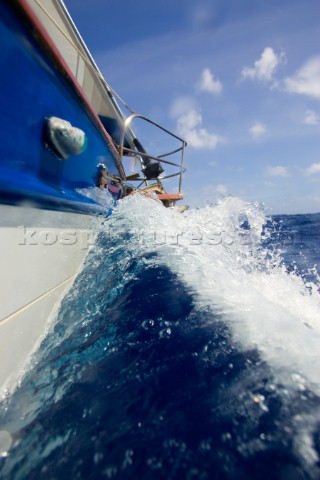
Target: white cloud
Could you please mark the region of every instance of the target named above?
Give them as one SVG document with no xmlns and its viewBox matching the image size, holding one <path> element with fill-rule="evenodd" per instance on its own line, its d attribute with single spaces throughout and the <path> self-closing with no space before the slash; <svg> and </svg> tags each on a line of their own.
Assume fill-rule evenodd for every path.
<svg viewBox="0 0 320 480">
<path fill-rule="evenodd" d="M 226 194 L 228 190 L 226 186 L 223 184 L 218 184 L 216 187 L 216 192 L 220 194 Z"/>
<path fill-rule="evenodd" d="M 202 115 L 194 109 L 190 110 L 186 113 L 180 116 L 177 123 L 179 132 L 188 132 L 194 129 L 199 125 L 202 123 Z"/>
<path fill-rule="evenodd" d="M 305 171 L 306 175 L 312 175 L 316 173 L 320 173 L 320 161 L 319 163 L 315 163 L 309 166 Z"/>
<path fill-rule="evenodd" d="M 175 100 L 171 106 L 170 111 L 170 116 L 175 119 L 176 119 L 185 114 L 189 112 L 187 111 L 193 110 L 197 107 L 193 98 L 188 96 L 182 96 L 184 97 L 179 97 L 175 99 Z"/>
<path fill-rule="evenodd" d="M 210 70 L 209 68 L 205 68 L 202 73 L 201 75 L 201 79 L 197 85 L 198 90 L 203 92 L 207 92 L 215 94 L 220 94 L 222 91 L 222 86 L 221 82 L 217 79 L 216 79 L 214 75 Z"/>
<path fill-rule="evenodd" d="M 320 56 L 317 56 L 310 59 L 292 76 L 284 79 L 284 83 L 285 91 L 292 93 L 300 94 L 310 96 L 320 100 Z"/>
<path fill-rule="evenodd" d="M 227 186 L 223 184 L 219 184 L 215 185 L 209 184 L 211 185 L 204 186 L 202 189 L 202 191 L 206 194 L 216 194 L 225 195 L 228 191 L 228 190 Z"/>
<path fill-rule="evenodd" d="M 209 133 L 206 129 L 200 128 L 202 129 L 197 129 L 188 131 L 184 133 L 185 139 L 189 145 L 195 148 L 203 148 L 214 149 L 220 142 L 220 137 L 213 133 Z"/>
<path fill-rule="evenodd" d="M 277 186 L 274 182 L 266 181 L 265 180 L 264 185 L 268 187 L 273 188 Z"/>
<path fill-rule="evenodd" d="M 189 14 L 191 14 L 191 18 L 192 26 L 197 30 L 202 32 L 208 28 L 213 24 L 216 15 L 214 7 L 210 2 L 191 2 L 192 8 Z"/>
<path fill-rule="evenodd" d="M 319 122 L 319 116 L 316 114 L 317 113 L 311 110 L 309 110 L 305 112 L 304 123 L 306 124 L 313 125 L 317 125 Z"/>
<path fill-rule="evenodd" d="M 265 134 L 267 130 L 266 129 L 265 125 L 259 122 L 255 122 L 249 130 L 249 131 L 253 138 L 256 138 L 260 137 Z"/>
<path fill-rule="evenodd" d="M 182 114 L 177 121 L 177 128 L 178 132 L 187 142 L 191 146 L 195 148 L 203 148 L 214 149 L 218 144 L 223 142 L 223 138 L 217 135 L 218 134 L 208 132 L 206 129 L 201 127 L 202 123 L 202 115 L 197 110 L 191 109 L 186 113 Z"/>
<path fill-rule="evenodd" d="M 286 168 L 282 166 L 277 166 L 273 167 L 269 166 L 266 171 L 266 175 L 268 176 L 277 177 L 287 177 L 289 174 L 287 168 Z"/>
<path fill-rule="evenodd" d="M 241 74 L 244 79 L 248 78 L 254 80 L 269 81 L 273 80 L 273 76 L 278 66 L 285 61 L 285 57 L 284 53 L 276 54 L 272 48 L 266 47 L 261 55 L 260 59 L 254 62 L 254 67 L 243 67 Z"/>
<path fill-rule="evenodd" d="M 311 200 L 314 204 L 314 202 L 320 203 L 320 197 L 318 196 L 313 196 L 309 195 L 307 198 L 309 199 L 307 200 Z"/>
</svg>

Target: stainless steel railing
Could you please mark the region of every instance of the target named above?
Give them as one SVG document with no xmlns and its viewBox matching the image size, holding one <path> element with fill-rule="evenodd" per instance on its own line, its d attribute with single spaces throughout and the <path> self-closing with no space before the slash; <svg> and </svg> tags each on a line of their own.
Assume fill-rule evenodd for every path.
<svg viewBox="0 0 320 480">
<path fill-rule="evenodd" d="M 177 176 L 179 176 L 179 181 L 178 190 L 181 194 L 182 180 L 182 175 L 186 170 L 184 166 L 184 157 L 185 147 L 187 146 L 187 142 L 178 136 L 152 120 L 140 114 L 134 113 L 125 119 L 123 129 L 121 136 L 119 149 L 121 161 L 122 161 L 124 154 L 130 154 L 138 157 L 143 168 L 143 159 L 148 159 L 158 161 L 161 163 L 173 166 L 178 168 L 178 171 L 169 175 L 163 175 L 156 178 L 160 181 Z M 141 119 L 151 124 L 177 140 L 181 142 L 181 146 L 171 151 L 155 156 L 151 155 L 147 152 L 136 149 L 131 149 L 124 146 L 126 132 L 129 128 L 132 122 L 132 121 L 137 118 Z M 181 151 L 180 164 L 163 158 L 166 158 Z M 135 179 L 137 181 L 148 184 L 148 179 L 145 177 L 140 177 Z"/>
</svg>

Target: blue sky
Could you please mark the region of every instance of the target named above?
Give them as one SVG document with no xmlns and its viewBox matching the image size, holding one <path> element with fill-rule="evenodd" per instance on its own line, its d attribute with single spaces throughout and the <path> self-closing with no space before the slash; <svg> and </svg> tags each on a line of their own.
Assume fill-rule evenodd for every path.
<svg viewBox="0 0 320 480">
<path fill-rule="evenodd" d="M 318 0 L 97 0 L 64 0 L 68 9 L 105 78 L 134 111 L 152 118 L 185 138 L 188 142 L 183 190 L 186 204 L 196 207 L 215 201 L 218 195 L 231 194 L 251 202 L 263 202 L 268 213 L 295 213 L 320 212 L 320 11 Z M 145 133 L 139 123 L 137 133 Z M 170 188 L 176 187 L 172 180 Z"/>
</svg>

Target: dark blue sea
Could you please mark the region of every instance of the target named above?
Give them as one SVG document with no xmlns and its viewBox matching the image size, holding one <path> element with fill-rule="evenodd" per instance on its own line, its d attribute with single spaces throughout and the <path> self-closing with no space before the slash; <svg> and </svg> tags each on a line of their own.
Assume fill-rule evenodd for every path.
<svg viewBox="0 0 320 480">
<path fill-rule="evenodd" d="M 180 213 L 163 207 L 153 200 L 136 196 L 122 201 L 100 226 L 97 237 L 73 286 L 63 300 L 49 332 L 16 390 L 2 401 L 0 408 L 0 479 L 5 480 L 121 479 L 126 480 L 244 480 L 254 479 L 283 480 L 320 479 L 320 214 L 267 216 L 260 205 L 244 202 L 237 198 L 227 197 L 214 204 Z"/>
</svg>

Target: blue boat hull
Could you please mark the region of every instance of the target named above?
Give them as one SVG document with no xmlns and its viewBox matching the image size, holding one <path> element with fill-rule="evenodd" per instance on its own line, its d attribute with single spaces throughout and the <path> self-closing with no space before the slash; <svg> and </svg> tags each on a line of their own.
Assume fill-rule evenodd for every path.
<svg viewBox="0 0 320 480">
<path fill-rule="evenodd" d="M 97 185 L 98 165 L 104 162 L 111 175 L 123 176 L 119 159 L 112 144 L 102 126 L 74 81 L 61 61 L 54 53 L 50 56 L 48 50 L 50 46 L 41 39 L 35 38 L 35 32 L 21 12 L 8 7 L 4 1 L 0 3 L 0 26 L 1 50 L 0 59 L 1 71 L 0 114 L 1 135 L 0 154 L 0 198 L 2 203 L 14 204 L 27 199 L 32 201 L 42 208 L 52 208 L 60 210 L 78 210 L 92 213 L 102 209 L 93 201 L 75 191 L 80 188 L 89 188 Z M 45 120 L 52 116 L 62 118 L 84 131 L 88 139 L 88 143 L 85 153 L 71 156 L 65 160 L 60 160 L 53 151 L 47 148 L 44 139 Z"/>
<path fill-rule="evenodd" d="M 112 193 L 97 188 L 100 164 L 104 164 L 110 175 L 124 179 L 124 172 L 114 144 L 62 58 L 31 11 L 26 0 L 0 0 L 0 66 L 1 70 L 0 91 L 0 121 L 1 131 L 0 154 L 0 277 L 1 300 L 0 305 L 0 398 L 7 390 L 14 388 L 23 373 L 30 358 L 47 332 L 61 300 L 72 284 L 99 228 L 100 217 L 107 214 L 121 191 L 114 186 Z M 87 146 L 84 152 L 63 159 L 48 145 L 46 128 L 50 117 L 59 117 L 84 132 L 87 139 Z M 108 201 L 102 202 L 100 193 L 106 196 Z"/>
</svg>

